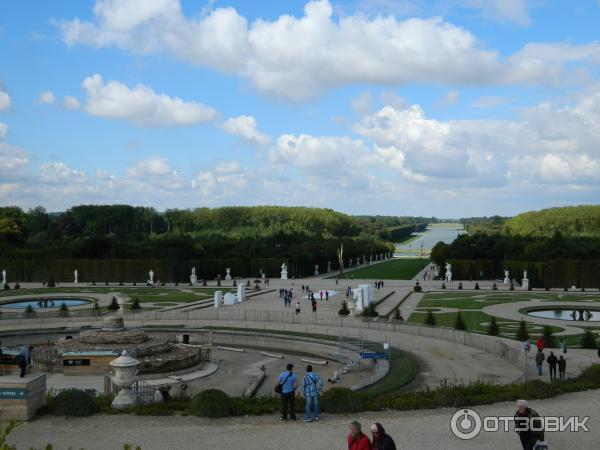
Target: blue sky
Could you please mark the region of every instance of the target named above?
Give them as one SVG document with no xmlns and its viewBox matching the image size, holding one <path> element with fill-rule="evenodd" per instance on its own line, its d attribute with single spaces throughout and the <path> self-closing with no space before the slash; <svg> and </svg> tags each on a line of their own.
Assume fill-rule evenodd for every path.
<svg viewBox="0 0 600 450">
<path fill-rule="evenodd" d="M 157 208 L 265 204 L 321 206 L 358 214 L 434 215 L 445 217 L 515 213 L 550 206 L 597 202 L 600 177 L 600 32 L 600 2 L 593 0 L 568 2 L 545 0 L 352 0 L 344 2 L 260 1 L 99 0 L 95 1 L 6 2 L 0 15 L 0 204 L 32 207 L 40 204 L 55 212 L 80 203 L 126 203 L 153 206 Z"/>
</svg>

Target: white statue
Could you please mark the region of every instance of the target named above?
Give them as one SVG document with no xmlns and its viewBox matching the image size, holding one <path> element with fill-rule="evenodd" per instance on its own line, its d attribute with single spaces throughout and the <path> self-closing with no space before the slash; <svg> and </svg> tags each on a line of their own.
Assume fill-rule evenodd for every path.
<svg viewBox="0 0 600 450">
<path fill-rule="evenodd" d="M 319 272 L 319 265 L 317 264 L 315 265 L 314 266 L 314 276 L 318 276 L 320 275 Z"/>
<path fill-rule="evenodd" d="M 288 279 L 288 272 L 287 267 L 285 263 L 282 263 L 281 268 L 281 279 Z"/>
<path fill-rule="evenodd" d="M 446 263 L 445 270 L 446 270 L 445 275 L 445 281 L 447 282 L 451 282 L 452 280 L 452 270 L 451 272 L 452 267 L 450 263 Z"/>
<path fill-rule="evenodd" d="M 523 277 L 522 281 L 521 286 L 524 290 L 528 290 L 529 288 L 529 280 L 527 276 L 527 270 L 524 270 Z"/>
<path fill-rule="evenodd" d="M 504 273 L 504 278 L 503 283 L 505 284 L 509 284 L 511 283 L 509 275 L 509 270 L 505 270 Z"/>
<path fill-rule="evenodd" d="M 195 265 L 193 268 L 192 266 L 191 276 L 194 276 L 195 278 L 196 274 L 196 270 Z"/>
<path fill-rule="evenodd" d="M 150 269 L 149 274 L 149 279 L 148 281 L 150 285 L 153 285 L 154 283 L 154 273 L 152 269 Z"/>
<path fill-rule="evenodd" d="M 74 271 L 74 283 L 77 284 L 78 282 L 78 271 L 76 268 Z"/>
<path fill-rule="evenodd" d="M 192 267 L 190 278 L 190 282 L 192 285 L 196 285 L 197 282 L 196 269 L 195 267 Z"/>
<path fill-rule="evenodd" d="M 7 283 L 7 276 L 6 278 L 7 273 L 5 269 L 2 272 L 3 281 L 2 282 L 2 283 L 4 287 Z"/>
<path fill-rule="evenodd" d="M 231 274 L 230 275 L 231 270 L 230 268 L 226 268 L 226 273 L 225 280 L 230 280 L 232 279 Z"/>
<path fill-rule="evenodd" d="M 328 261 L 327 266 L 327 273 L 331 272 L 331 261 Z"/>
</svg>

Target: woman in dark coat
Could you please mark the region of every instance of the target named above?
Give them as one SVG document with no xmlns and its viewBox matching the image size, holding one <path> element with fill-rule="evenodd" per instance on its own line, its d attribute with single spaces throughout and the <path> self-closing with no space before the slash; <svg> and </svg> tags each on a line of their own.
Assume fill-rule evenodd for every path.
<svg viewBox="0 0 600 450">
<path fill-rule="evenodd" d="M 374 423 L 371 427 L 371 431 L 373 436 L 372 443 L 372 450 L 396 450 L 395 442 L 393 440 L 385 431 L 384 427 L 379 423 Z"/>
</svg>

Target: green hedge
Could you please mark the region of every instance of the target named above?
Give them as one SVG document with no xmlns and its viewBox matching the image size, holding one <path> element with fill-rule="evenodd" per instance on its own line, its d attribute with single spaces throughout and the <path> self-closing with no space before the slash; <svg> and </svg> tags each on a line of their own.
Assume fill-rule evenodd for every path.
<svg viewBox="0 0 600 450">
<path fill-rule="evenodd" d="M 454 279 L 475 280 L 504 279 L 504 270 L 509 270 L 511 279 L 514 278 L 520 281 L 523 275 L 523 271 L 527 269 L 530 286 L 538 288 L 558 288 L 574 286 L 589 288 L 595 288 L 600 287 L 600 260 L 579 261 L 575 260 L 551 260 L 544 262 L 534 262 L 507 260 L 462 260 L 450 259 Z"/>
</svg>

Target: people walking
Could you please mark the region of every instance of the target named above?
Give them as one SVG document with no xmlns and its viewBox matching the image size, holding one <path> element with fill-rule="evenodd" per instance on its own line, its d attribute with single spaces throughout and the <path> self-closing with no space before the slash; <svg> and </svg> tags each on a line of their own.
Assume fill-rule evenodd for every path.
<svg viewBox="0 0 600 450">
<path fill-rule="evenodd" d="M 538 350 L 535 357 L 536 367 L 537 365 L 538 374 L 541 376 L 543 372 L 543 363 L 545 359 L 545 356 L 543 352 L 544 351 Z"/>
<path fill-rule="evenodd" d="M 299 314 L 301 309 L 301 306 L 299 301 L 297 301 L 295 309 L 296 314 Z"/>
<path fill-rule="evenodd" d="M 371 450 L 371 443 L 367 436 L 361 431 L 361 424 L 357 421 L 351 421 L 349 428 L 350 430 L 347 441 L 348 445 L 348 450 Z"/>
<path fill-rule="evenodd" d="M 298 386 L 298 382 L 296 374 L 293 372 L 294 364 L 288 363 L 286 367 L 286 371 L 282 372 L 279 376 L 275 388 L 275 392 L 280 394 L 281 398 L 281 413 L 280 420 L 288 420 L 288 411 L 292 420 L 296 420 L 295 403 L 295 393 Z"/>
<path fill-rule="evenodd" d="M 313 301 L 311 302 L 312 306 L 312 312 L 315 313 L 317 312 L 317 302 L 315 301 Z"/>
<path fill-rule="evenodd" d="M 558 367 L 560 380 L 564 380 L 565 379 L 566 365 L 566 361 L 563 356 L 561 354 L 558 360 Z"/>
<path fill-rule="evenodd" d="M 523 449 L 524 450 L 533 450 L 538 441 L 544 441 L 544 433 L 542 427 L 542 422 L 538 413 L 527 405 L 529 404 L 524 400 L 516 400 L 517 410 L 514 416 L 515 424 L 515 430 L 519 436 Z"/>
<path fill-rule="evenodd" d="M 543 351 L 545 346 L 545 344 L 544 340 L 542 336 L 541 336 L 537 339 L 536 344 L 536 346 L 538 350 L 539 351 Z"/>
<path fill-rule="evenodd" d="M 377 422 L 371 425 L 372 439 L 372 444 L 371 446 L 372 450 L 396 450 L 395 442 L 394 441 L 389 434 L 386 433 L 384 427 L 379 423 Z"/>
<path fill-rule="evenodd" d="M 558 360 L 552 351 L 551 350 L 550 354 L 547 359 L 547 362 L 549 366 L 550 378 L 551 381 L 556 379 L 556 371 Z"/>
<path fill-rule="evenodd" d="M 305 415 L 304 422 L 319 421 L 319 396 L 323 389 L 324 383 L 321 377 L 313 371 L 312 365 L 308 365 L 306 369 L 307 372 L 302 381 L 302 393 L 305 399 Z"/>
</svg>

